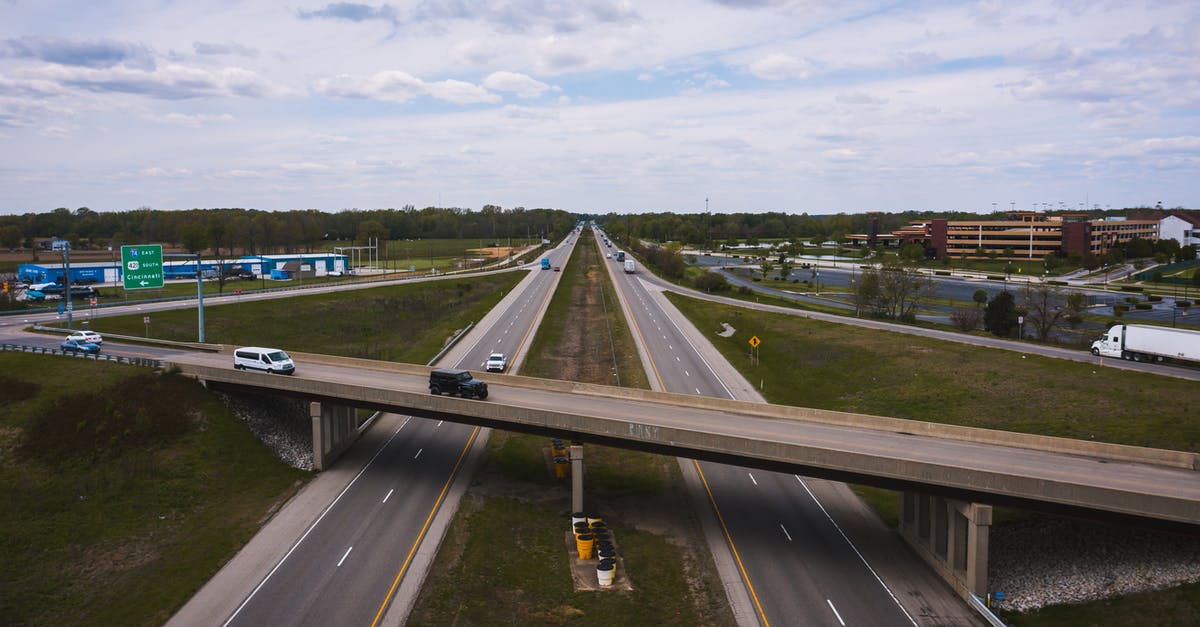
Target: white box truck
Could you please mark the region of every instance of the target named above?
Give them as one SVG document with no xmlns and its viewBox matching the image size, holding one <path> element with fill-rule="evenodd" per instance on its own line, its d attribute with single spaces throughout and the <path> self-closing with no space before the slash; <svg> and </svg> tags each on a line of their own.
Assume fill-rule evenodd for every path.
<svg viewBox="0 0 1200 627">
<path fill-rule="evenodd" d="M 1200 364 L 1200 331 L 1183 329 L 1136 325 L 1115 325 L 1104 336 L 1092 344 L 1091 351 L 1094 355 L 1120 358 L 1137 361 L 1161 361 L 1165 359 L 1196 364 Z"/>
<path fill-rule="evenodd" d="M 634 259 L 626 259 L 624 262 L 624 273 L 635 273 L 636 269 L 636 265 Z"/>
</svg>

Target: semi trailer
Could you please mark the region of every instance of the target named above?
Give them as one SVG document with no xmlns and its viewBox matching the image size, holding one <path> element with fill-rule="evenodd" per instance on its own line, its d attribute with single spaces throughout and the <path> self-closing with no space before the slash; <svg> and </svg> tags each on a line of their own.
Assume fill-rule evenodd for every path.
<svg viewBox="0 0 1200 627">
<path fill-rule="evenodd" d="M 1135 361 L 1158 361 L 1169 360 L 1200 365 L 1200 331 L 1163 327 L 1136 325 L 1115 325 L 1108 330 L 1103 337 L 1092 343 L 1091 351 L 1094 355 L 1120 358 Z"/>
</svg>

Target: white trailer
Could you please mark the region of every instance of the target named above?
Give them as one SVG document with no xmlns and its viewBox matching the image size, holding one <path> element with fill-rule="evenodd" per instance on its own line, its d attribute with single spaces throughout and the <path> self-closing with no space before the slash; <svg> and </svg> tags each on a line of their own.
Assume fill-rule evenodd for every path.
<svg viewBox="0 0 1200 627">
<path fill-rule="evenodd" d="M 635 273 L 636 269 L 636 265 L 634 259 L 626 259 L 624 262 L 624 273 Z"/>
<path fill-rule="evenodd" d="M 1104 336 L 1092 344 L 1091 351 L 1094 355 L 1114 357 L 1137 361 L 1161 361 L 1165 359 L 1200 364 L 1200 331 L 1152 326 L 1130 325 L 1115 325 Z"/>
</svg>

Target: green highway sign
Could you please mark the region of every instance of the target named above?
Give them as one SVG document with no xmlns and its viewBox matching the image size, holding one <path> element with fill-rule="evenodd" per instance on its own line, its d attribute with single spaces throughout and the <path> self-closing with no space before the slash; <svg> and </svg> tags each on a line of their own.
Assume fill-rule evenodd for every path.
<svg viewBox="0 0 1200 627">
<path fill-rule="evenodd" d="M 141 289 L 162 288 L 164 284 L 162 245 L 133 245 L 121 247 L 123 284 L 126 290 L 133 289 Z"/>
</svg>

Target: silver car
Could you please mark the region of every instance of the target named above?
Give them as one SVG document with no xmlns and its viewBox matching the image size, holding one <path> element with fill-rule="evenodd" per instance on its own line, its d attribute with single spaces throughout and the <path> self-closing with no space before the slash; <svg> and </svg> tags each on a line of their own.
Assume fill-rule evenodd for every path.
<svg viewBox="0 0 1200 627">
<path fill-rule="evenodd" d="M 507 356 L 503 353 L 497 352 L 491 354 L 488 358 L 485 367 L 486 371 L 491 372 L 504 372 L 507 367 Z"/>
</svg>

